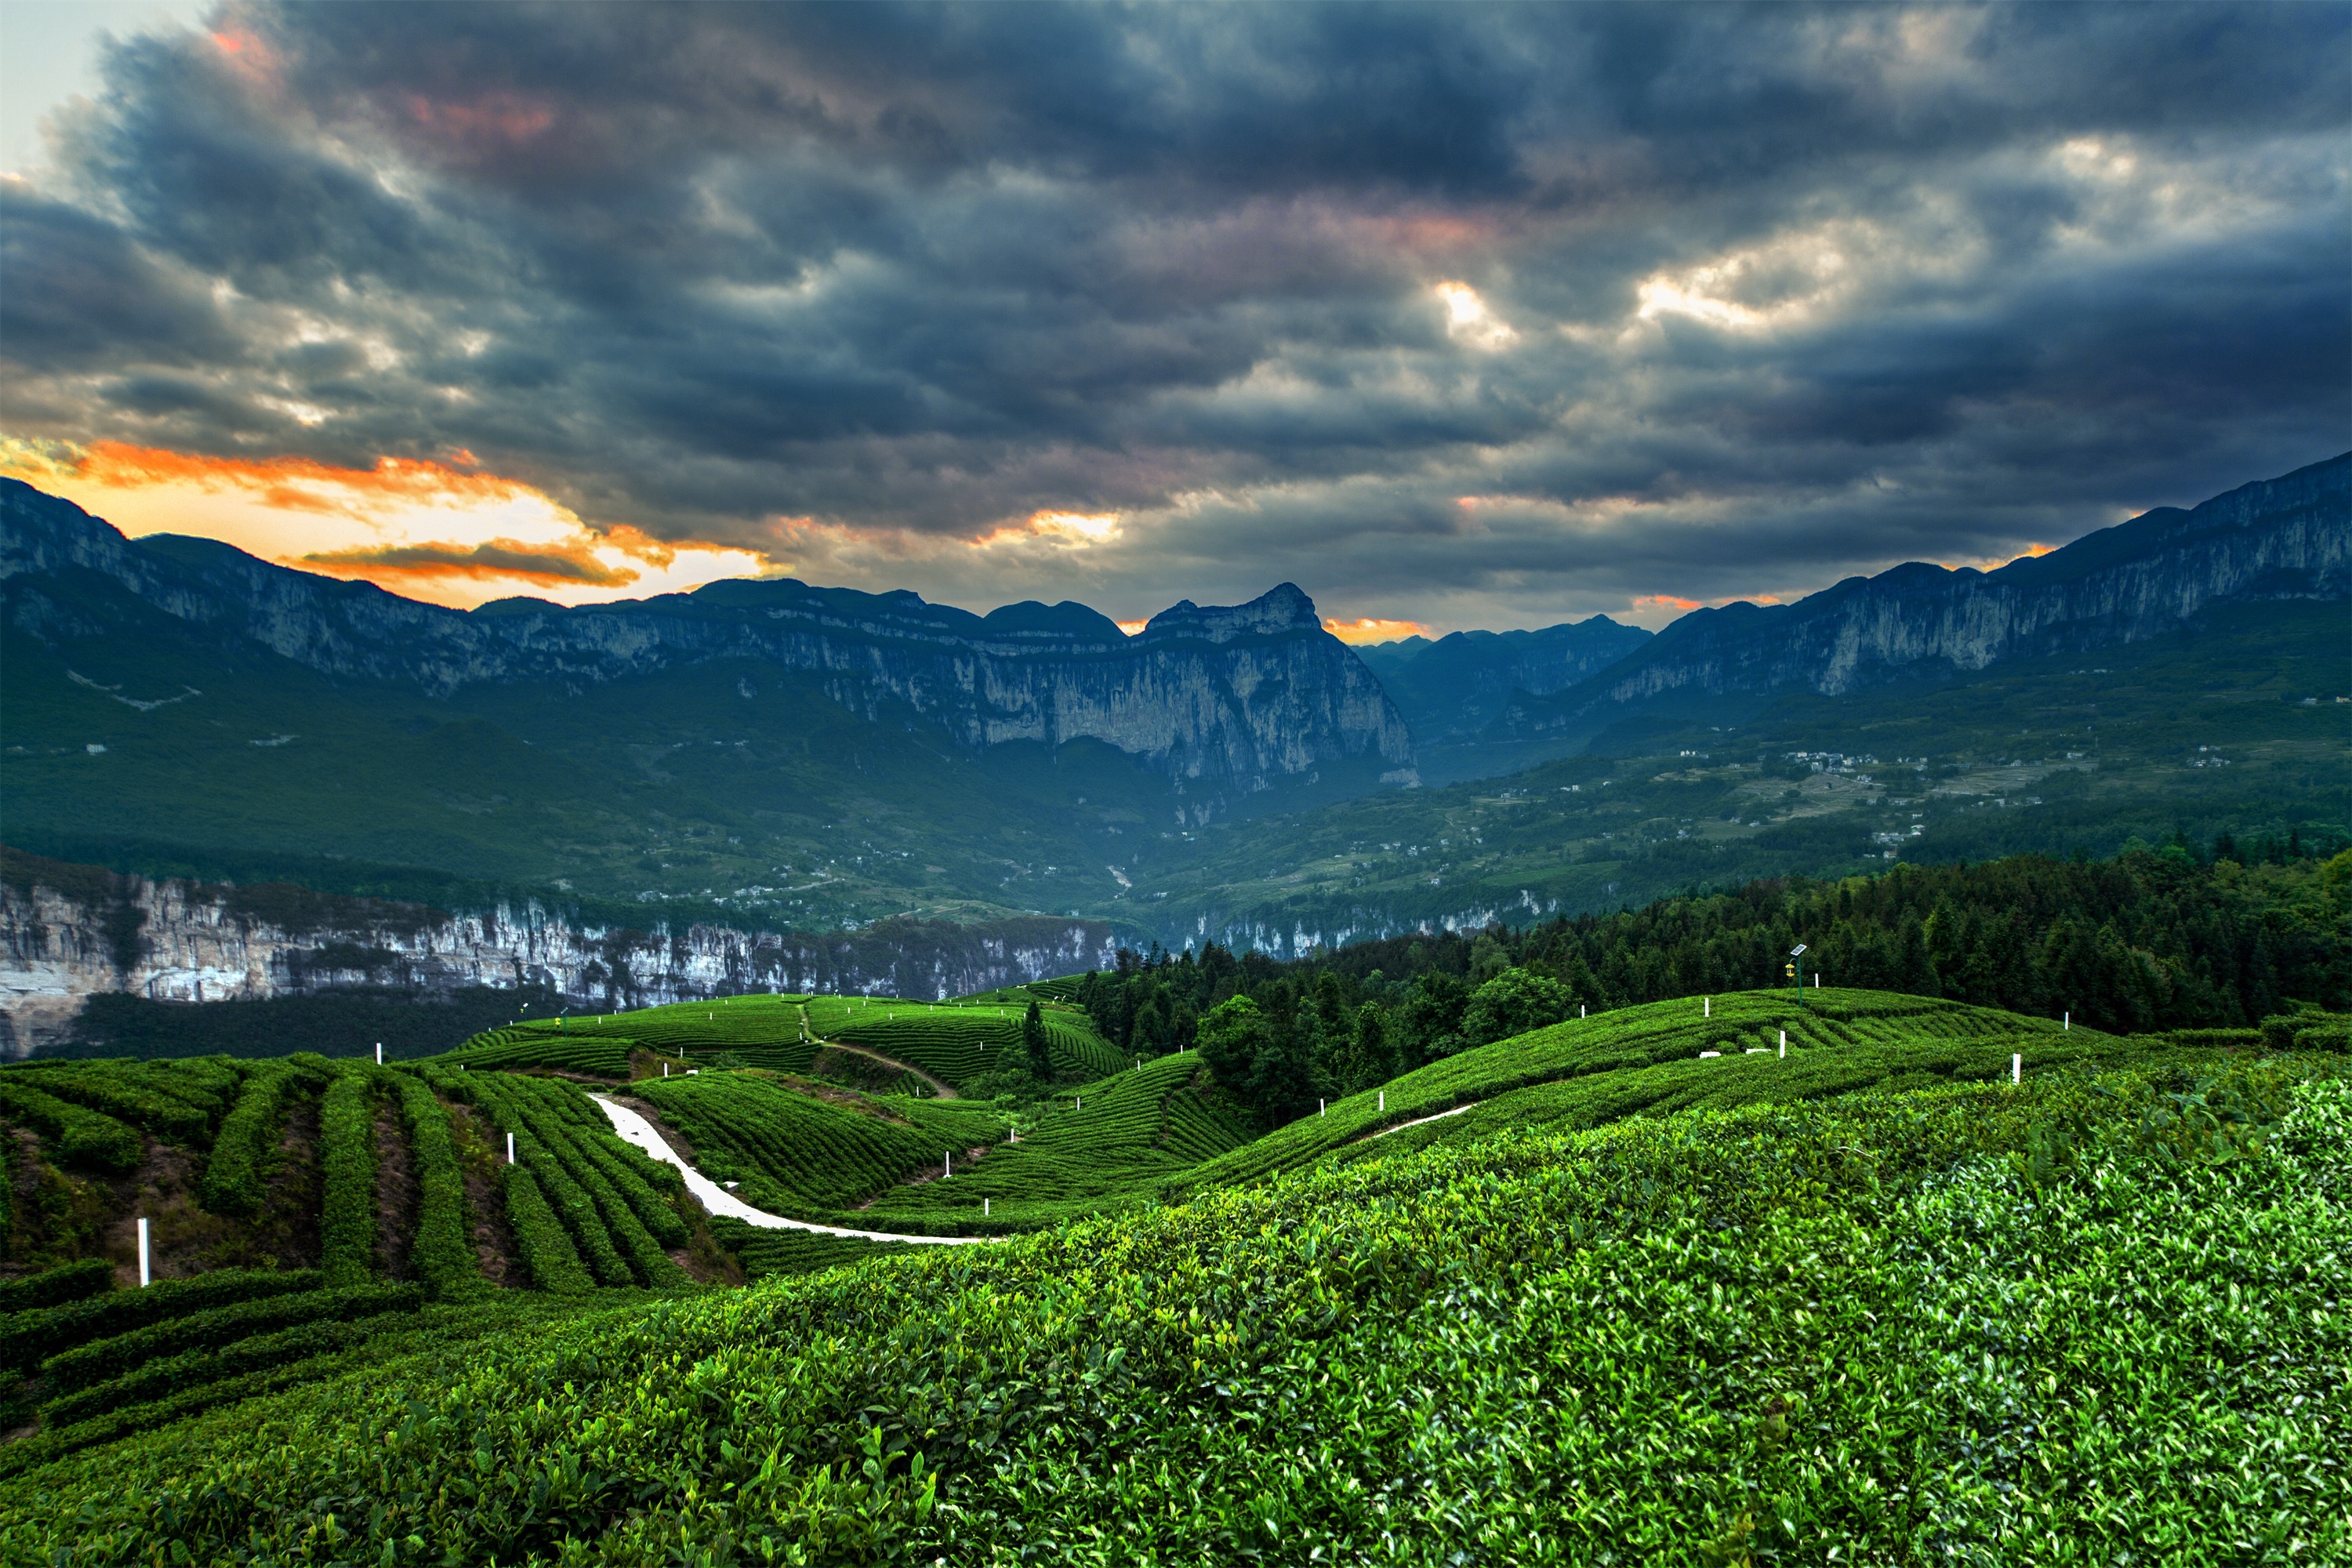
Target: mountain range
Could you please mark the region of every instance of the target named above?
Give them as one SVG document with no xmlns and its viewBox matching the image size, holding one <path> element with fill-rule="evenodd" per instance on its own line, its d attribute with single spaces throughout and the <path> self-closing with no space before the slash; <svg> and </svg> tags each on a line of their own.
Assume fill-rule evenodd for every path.
<svg viewBox="0 0 2352 1568">
<path fill-rule="evenodd" d="M 209 540 L 126 537 L 65 500 L 0 481 L 0 779 L 7 843 L 41 856 L 210 884 L 281 882 L 467 910 L 533 900 L 582 931 L 703 926 L 819 932 L 901 915 L 977 923 L 1045 914 L 1173 942 L 1207 936 L 1284 948 L 1368 931 L 1583 909 L 1706 877 L 1850 869 L 1897 854 L 1982 852 L 1996 802 L 2007 847 L 2056 847 L 2158 824 L 2341 822 L 2345 603 L 2352 595 L 2352 453 L 2183 509 L 2163 508 L 1989 574 L 1911 563 L 1794 602 L 1693 611 L 1654 636 L 1601 617 L 1528 632 L 1468 633 L 1351 649 L 1324 630 L 1309 596 L 1287 583 L 1241 606 L 1171 605 L 1133 637 L 1084 605 L 1024 602 L 982 616 L 921 600 L 765 579 L 715 583 L 695 593 L 570 610 L 523 598 L 458 612 L 275 565 Z M 1916 794 L 1891 797 L 1885 775 L 1900 756 Z"/>
</svg>

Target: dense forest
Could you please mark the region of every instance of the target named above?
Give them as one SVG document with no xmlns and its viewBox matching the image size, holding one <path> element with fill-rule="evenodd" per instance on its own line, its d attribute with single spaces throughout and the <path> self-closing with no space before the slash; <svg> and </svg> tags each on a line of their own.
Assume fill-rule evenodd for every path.
<svg viewBox="0 0 2352 1568">
<path fill-rule="evenodd" d="M 2130 847 L 2109 861 L 2019 856 L 1976 866 L 1899 867 L 1880 876 L 1824 882 L 1797 878 L 1760 880 L 1727 893 L 1665 898 L 1641 909 L 1470 933 L 1444 931 L 1368 942 L 1286 963 L 1223 949 L 1119 954 L 1116 970 L 1091 973 L 1071 989 L 1108 1039 L 1143 1054 L 1198 1046 L 1221 1080 L 1274 1123 L 1460 1050 L 1591 1011 L 1668 998 L 1786 985 L 1790 950 L 1805 943 L 1805 970 L 1832 984 L 1899 991 L 2074 1020 L 2111 1032 L 2247 1027 L 2299 1005 L 2341 1010 L 2352 1004 L 2352 850 L 2323 862 L 2294 840 L 2242 847 L 2225 837 L 2201 855 L 2186 844 Z"/>
</svg>

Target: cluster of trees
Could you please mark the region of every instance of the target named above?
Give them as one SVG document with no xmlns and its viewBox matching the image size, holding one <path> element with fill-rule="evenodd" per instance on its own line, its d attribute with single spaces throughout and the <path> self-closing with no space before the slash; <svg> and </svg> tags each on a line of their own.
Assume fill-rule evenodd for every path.
<svg viewBox="0 0 2352 1568">
<path fill-rule="evenodd" d="M 1977 866 L 1898 867 L 1880 876 L 1828 882 L 1791 878 L 1756 881 L 1729 893 L 1663 899 L 1641 910 L 1559 920 L 1519 931 L 1442 931 L 1366 942 L 1288 963 L 1215 946 L 1180 953 L 1120 952 L 1116 970 L 1087 974 L 1076 995 L 1108 1039 L 1146 1056 L 1197 1046 L 1218 1079 L 1275 1125 L 1444 1056 L 1592 1011 L 1685 995 L 1781 985 L 1789 950 L 1807 943 L 1807 966 L 1830 984 L 1899 991 L 2077 1020 L 2113 1032 L 2250 1026 L 2300 1001 L 2339 1011 L 2352 1005 L 2352 850 L 2322 863 L 2293 844 L 2236 859 L 2232 844 L 2208 858 L 2178 843 L 2156 848 L 2135 845 L 2106 862 L 2021 855 Z"/>
</svg>

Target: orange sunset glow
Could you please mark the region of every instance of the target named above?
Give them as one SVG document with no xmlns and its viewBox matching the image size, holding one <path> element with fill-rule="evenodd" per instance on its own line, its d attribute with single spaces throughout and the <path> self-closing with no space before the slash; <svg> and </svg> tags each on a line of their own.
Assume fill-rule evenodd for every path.
<svg viewBox="0 0 2352 1568">
<path fill-rule="evenodd" d="M 1412 620 L 1372 617 L 1361 617 L 1350 620 L 1325 619 L 1324 628 L 1341 641 L 1353 645 L 1366 645 L 1428 635 L 1426 626 Z"/>
<path fill-rule="evenodd" d="M 704 543 L 666 543 L 627 526 L 591 529 L 566 507 L 526 482 L 480 470 L 470 453 L 457 451 L 446 461 L 383 458 L 370 468 L 341 468 L 301 458 L 225 458 L 100 441 L 86 445 L 0 441 L 0 471 L 70 500 L 134 538 L 164 531 L 218 540 L 275 563 L 323 574 L 369 581 L 405 596 L 460 608 L 524 593 L 570 605 L 686 590 L 722 577 L 758 574 L 768 563 L 753 552 Z"/>
</svg>

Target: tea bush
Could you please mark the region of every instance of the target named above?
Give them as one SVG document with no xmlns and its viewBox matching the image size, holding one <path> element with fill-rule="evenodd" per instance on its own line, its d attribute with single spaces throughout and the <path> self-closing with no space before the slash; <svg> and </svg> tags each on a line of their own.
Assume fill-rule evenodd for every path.
<svg viewBox="0 0 2352 1568">
<path fill-rule="evenodd" d="M 2037 1563 L 2343 1561 L 2352 1546 L 2343 1390 L 2351 1373 L 2352 1099 L 2342 1082 L 2269 1080 L 2233 1066 L 2196 1094 L 2253 1108 L 2233 1150 L 2166 1158 L 2146 1119 L 2183 1091 L 2168 1078 L 2072 1076 L 1644 1118 L 1567 1135 L 1524 1132 L 1312 1172 L 983 1248 L 949 1248 L 509 1334 L 493 1354 L 297 1392 L 17 1479 L 0 1496 L 0 1555 L 78 1565 L 153 1561 L 1116 1563 Z M 2073 1158 L 2029 1182 L 2011 1160 L 2057 1127 Z"/>
<path fill-rule="evenodd" d="M 264 1172 L 284 1126 L 289 1096 L 319 1081 L 310 1058 L 308 1062 L 289 1058 L 256 1063 L 243 1075 L 236 1098 L 215 1137 L 198 1194 L 202 1205 L 214 1214 L 247 1218 L 259 1213 L 264 1197 Z"/>
<path fill-rule="evenodd" d="M 143 1157 L 144 1146 L 137 1129 L 110 1115 L 55 1096 L 36 1086 L 36 1076 L 17 1068 L 0 1070 L 0 1114 L 38 1131 L 61 1162 L 116 1173 L 133 1170 Z"/>
<path fill-rule="evenodd" d="M 361 1285 L 375 1273 L 377 1154 L 373 1088 L 368 1069 L 350 1067 L 337 1075 L 329 1085 L 320 1110 L 320 1152 L 323 1181 L 321 1217 L 321 1269 L 330 1286 Z"/>
<path fill-rule="evenodd" d="M 452 1136 L 448 1112 L 425 1080 L 410 1073 L 396 1073 L 390 1079 L 399 1099 L 418 1184 L 417 1215 L 411 1252 L 412 1267 L 440 1296 L 452 1296 L 479 1289 L 482 1284 L 478 1263 L 467 1225 L 465 1184 Z"/>
</svg>

